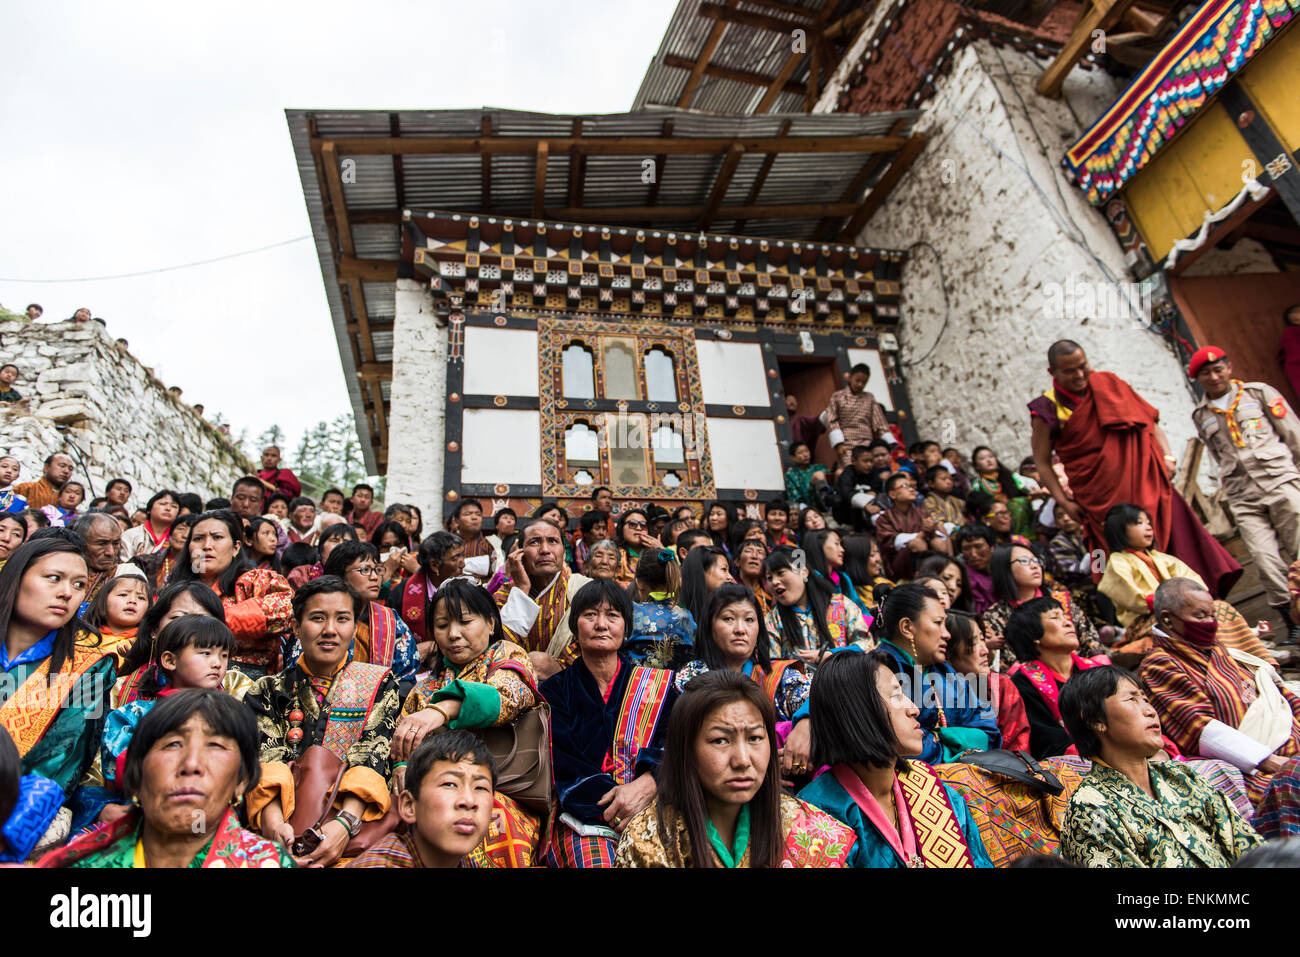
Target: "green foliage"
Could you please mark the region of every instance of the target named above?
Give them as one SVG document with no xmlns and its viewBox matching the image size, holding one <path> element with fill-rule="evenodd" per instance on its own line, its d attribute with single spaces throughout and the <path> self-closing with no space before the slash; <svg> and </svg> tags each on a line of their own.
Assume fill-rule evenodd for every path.
<svg viewBox="0 0 1300 957">
<path fill-rule="evenodd" d="M 327 488 L 338 487 L 348 494 L 353 485 L 366 479 L 365 465 L 352 416 L 344 413 L 330 422 L 323 421 L 305 431 L 291 459 L 285 456 L 286 465 L 292 468 L 303 484 L 304 493 L 318 500 Z"/>
</svg>

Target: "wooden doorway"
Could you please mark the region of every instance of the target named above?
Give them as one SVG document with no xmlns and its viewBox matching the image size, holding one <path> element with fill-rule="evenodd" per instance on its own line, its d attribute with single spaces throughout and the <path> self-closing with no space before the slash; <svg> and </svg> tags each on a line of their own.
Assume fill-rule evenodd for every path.
<svg viewBox="0 0 1300 957">
<path fill-rule="evenodd" d="M 826 409 L 831 395 L 844 385 L 835 356 L 782 356 L 777 359 L 784 395 L 797 397 L 799 414 L 816 416 Z M 835 464 L 835 454 L 824 431 L 819 437 L 813 452 L 813 461 L 832 466 Z"/>
</svg>

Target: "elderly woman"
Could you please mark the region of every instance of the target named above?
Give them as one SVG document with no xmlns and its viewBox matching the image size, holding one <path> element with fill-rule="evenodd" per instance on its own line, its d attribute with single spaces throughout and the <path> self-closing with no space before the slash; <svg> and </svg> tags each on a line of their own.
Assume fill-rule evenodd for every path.
<svg viewBox="0 0 1300 957">
<path fill-rule="evenodd" d="M 110 868 L 289 867 L 294 864 L 281 845 L 240 827 L 237 808 L 259 775 L 256 724 L 242 704 L 217 691 L 193 689 L 180 692 L 159 703 L 142 720 L 127 751 L 123 783 L 136 808 L 111 823 L 88 832 L 41 859 L 39 867 Z"/>
<path fill-rule="evenodd" d="M 677 695 L 672 671 L 634 666 L 623 649 L 624 637 L 633 629 L 634 613 L 630 598 L 614 581 L 590 581 L 576 593 L 569 609 L 569 625 L 577 640 L 579 657 L 572 665 L 543 682 L 540 691 L 551 707 L 554 772 L 560 813 L 550 851 L 553 867 L 612 867 L 618 837 L 629 821 L 652 801 L 656 792 L 655 773 L 661 758 L 667 719 Z"/>
<path fill-rule="evenodd" d="M 114 661 L 102 648 L 99 636 L 85 630 L 76 614 L 84 598 L 89 577 L 86 562 L 76 544 L 53 536 L 25 543 L 16 550 L 0 572 L 0 722 L 18 746 L 23 774 L 38 774 L 54 782 L 69 799 L 96 754 L 114 676 Z"/>
<path fill-rule="evenodd" d="M 523 715 L 544 706 L 527 652 L 505 637 L 498 609 L 489 592 L 470 580 L 456 579 L 446 582 L 433 597 L 429 618 L 436 649 L 429 671 L 406 698 L 393 739 L 394 780 L 398 790 L 402 788 L 407 764 L 416 748 L 430 734 L 444 730 L 479 729 L 512 725 Z M 493 848 L 471 856 L 474 866 L 531 866 L 536 859 L 543 823 L 505 795 L 495 794 L 493 804 L 499 812 L 486 845 Z"/>
<path fill-rule="evenodd" d="M 806 802 L 780 792 L 774 710 L 765 693 L 753 682 L 736 673 L 724 669 L 698 677 L 683 694 L 670 717 L 657 798 L 629 822 L 619 842 L 615 866 L 673 868 L 842 867 L 853 850 L 854 838 L 850 830 Z"/>
<path fill-rule="evenodd" d="M 429 632 L 426 618 L 432 598 L 442 584 L 449 579 L 461 577 L 464 573 L 464 547 L 460 537 L 450 532 L 440 531 L 431 534 L 420 543 L 417 553 L 418 568 L 404 583 L 401 588 L 390 591 L 388 604 L 397 610 L 419 646 L 420 660 L 426 662 L 433 651 L 433 639 Z"/>
<path fill-rule="evenodd" d="M 347 660 L 365 600 L 339 577 L 323 576 L 301 588 L 294 597 L 292 612 L 302 653 L 297 662 L 280 673 L 259 679 L 243 700 L 257 718 L 262 774 L 260 783 L 248 795 L 248 820 L 265 836 L 299 848 L 298 864 L 325 867 L 337 863 L 360 831 L 362 822 L 382 819 L 390 807 L 390 745 L 401 704 L 396 680 L 386 666 Z M 292 765 L 297 762 L 300 768 L 310 759 L 326 768 L 333 763 L 319 749 L 326 750 L 344 766 L 333 807 L 304 807 L 298 802 Z"/>
<path fill-rule="evenodd" d="M 836 654 L 819 670 L 812 687 L 813 763 L 831 767 L 800 792 L 800 797 L 852 828 L 858 839 L 848 865 L 855 867 L 918 867 L 943 868 L 993 867 L 963 798 L 942 782 L 925 762 L 904 758 L 922 751 L 924 734 L 916 705 L 903 692 L 891 657 L 880 650 L 861 654 Z"/>
<path fill-rule="evenodd" d="M 988 646 L 1001 654 L 1001 670 L 1007 671 L 1019 660 L 1017 650 L 1008 646 L 1004 633 L 1007 623 L 1015 609 L 1031 599 L 1047 596 L 1056 600 L 1070 619 L 1079 642 L 1080 653 L 1086 658 L 1104 654 L 1105 648 L 1101 643 L 1095 626 L 1071 599 L 1068 588 L 1043 584 L 1043 561 L 1025 544 L 998 545 L 993 551 L 990 566 L 995 602 L 983 615 Z"/>
<path fill-rule="evenodd" d="M 176 582 L 200 581 L 218 594 L 225 609 L 226 624 L 236 636 L 237 646 L 231 658 L 232 665 L 254 679 L 276 670 L 283 658 L 282 642 L 290 633 L 292 619 L 290 586 L 282 576 L 268 569 L 255 568 L 243 542 L 242 523 L 233 511 L 223 509 L 201 513 L 192 528 L 188 544 L 190 561 L 179 565 L 173 575 Z"/>
<path fill-rule="evenodd" d="M 830 583 L 821 575 L 811 575 L 806 564 L 796 562 L 796 551 L 786 546 L 778 546 L 763 562 L 764 583 L 774 599 L 774 607 L 767 612 L 765 623 L 770 642 L 770 654 L 775 657 L 799 658 L 809 667 L 815 666 L 834 649 L 868 638 L 871 617 L 864 617 L 858 606 L 832 590 Z"/>
<path fill-rule="evenodd" d="M 1001 734 L 991 709 L 982 702 L 967 681 L 945 660 L 949 635 L 946 626 L 946 610 L 935 591 L 910 582 L 891 591 L 881 610 L 882 643 L 879 648 L 891 657 L 904 689 L 920 710 L 919 719 L 924 732 L 922 749 L 913 755 L 930 764 L 942 763 L 969 749 L 980 750 L 999 747 Z"/>
<path fill-rule="evenodd" d="M 1181 762 L 1152 760 L 1162 749 L 1161 721 L 1132 673 L 1109 664 L 1078 673 L 1063 687 L 1060 704 L 1065 726 L 1081 757 L 1093 760 L 1092 768 L 1072 795 L 1063 828 L 1062 855 L 1071 862 L 1088 867 L 1226 867 L 1263 840 L 1221 793 Z"/>
<path fill-rule="evenodd" d="M 590 546 L 583 570 L 584 574 L 593 579 L 616 579 L 619 572 L 622 554 L 615 542 L 611 539 L 604 539 L 594 543 Z"/>
</svg>

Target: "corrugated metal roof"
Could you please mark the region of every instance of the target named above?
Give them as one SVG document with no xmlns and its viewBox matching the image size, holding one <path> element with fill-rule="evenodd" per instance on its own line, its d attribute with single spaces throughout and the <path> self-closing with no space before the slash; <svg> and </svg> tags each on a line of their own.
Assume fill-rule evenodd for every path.
<svg viewBox="0 0 1300 957">
<path fill-rule="evenodd" d="M 703 0 L 683 0 L 677 6 L 658 51 L 647 70 L 632 106 L 637 110 L 676 106 L 691 71 L 686 68 L 667 65 L 670 58 L 677 57 L 694 62 L 699 57 L 717 20 L 699 15 Z M 735 22 L 728 22 L 709 60 L 710 65 L 776 78 L 792 51 L 792 36 Z M 691 109 L 716 113 L 747 113 L 755 108 L 766 92 L 764 87 L 706 74 L 702 76 L 688 105 Z M 860 4 L 862 0 L 786 0 L 790 5 L 805 8 L 813 17 L 829 3 L 834 9 L 825 20 L 828 24 Z M 734 9 L 790 22 L 792 30 L 807 23 L 807 18 L 798 18 L 779 9 L 740 0 Z M 770 108 L 775 113 L 802 111 L 804 95 L 781 91 Z M 811 63 L 806 55 L 788 80 L 802 87 L 808 79 Z"/>
<path fill-rule="evenodd" d="M 885 137 L 899 124 L 899 135 L 908 136 L 919 113 L 711 115 L 690 110 L 666 109 L 607 115 L 557 115 L 488 108 L 477 110 L 423 111 L 286 111 L 348 389 L 369 471 L 377 471 L 343 307 L 325 215 L 324 186 L 318 179 L 310 141 L 313 124 L 317 136 L 335 139 L 391 137 L 395 116 L 400 137 L 481 137 L 485 118 L 495 137 L 570 138 L 579 119 L 583 138 L 619 137 L 662 138 L 666 122 L 672 122 L 672 138 L 752 139 L 777 137 L 787 124 L 790 138 Z M 484 198 L 481 154 L 406 153 L 401 156 L 401 196 L 393 155 L 349 155 L 341 149 L 339 160 L 355 160 L 353 181 L 342 183 L 348 215 L 415 208 L 528 217 L 532 209 L 536 162 L 533 154 L 493 154 L 490 159 L 490 201 Z M 560 150 L 547 157 L 546 216 L 556 218 L 552 210 L 569 210 L 564 220 L 602 223 L 601 210 L 629 207 L 703 207 L 725 159 L 722 155 L 671 154 L 664 162 L 657 191 L 644 178 L 646 155 L 587 155 L 580 204 L 569 193 L 570 153 Z M 723 201 L 723 207 L 837 203 L 844 197 L 871 153 L 783 153 L 775 158 L 756 196 L 750 199 L 765 158 L 759 154 L 743 156 L 737 164 Z M 401 227 L 351 223 L 354 253 L 358 259 L 400 260 Z M 822 217 L 746 219 L 743 235 L 795 240 L 811 239 Z M 395 312 L 393 283 L 364 282 L 366 311 L 373 322 L 390 322 Z M 391 361 L 392 333 L 372 333 L 378 362 Z M 656 221 L 645 224 L 666 230 L 695 228 L 696 219 Z M 735 221 L 719 215 L 708 227 L 715 234 L 735 230 Z"/>
</svg>

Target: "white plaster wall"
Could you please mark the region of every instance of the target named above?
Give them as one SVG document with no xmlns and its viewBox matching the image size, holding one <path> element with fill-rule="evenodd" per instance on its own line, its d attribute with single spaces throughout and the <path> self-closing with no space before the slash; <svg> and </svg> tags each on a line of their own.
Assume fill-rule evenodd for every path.
<svg viewBox="0 0 1300 957">
<path fill-rule="evenodd" d="M 756 406 L 769 407 L 771 400 L 769 395 L 764 362 L 759 344 L 700 339 L 696 343 L 696 352 L 699 365 L 703 398 L 706 404 Z"/>
<path fill-rule="evenodd" d="M 713 466 L 715 485 L 719 488 L 750 488 L 760 490 L 780 490 L 784 488 L 784 479 L 774 423 L 769 420 L 715 418 L 706 418 L 709 447 Z"/>
<path fill-rule="evenodd" d="M 1275 273 L 1280 271 L 1267 249 L 1259 241 L 1244 237 L 1228 249 L 1215 248 L 1208 251 L 1197 259 L 1179 275 L 1186 277 L 1229 275 L 1252 273 Z"/>
<path fill-rule="evenodd" d="M 1092 367 L 1121 375 L 1158 409 L 1175 452 L 1180 455 L 1192 431 L 1190 416 L 1193 404 L 1181 366 L 1165 342 L 1124 316 L 1092 314 L 1080 319 L 1047 317 L 1046 284 L 1106 283 L 1099 259 L 1118 280 L 1131 282 L 1118 244 L 1103 217 L 1062 174 L 1058 163 L 1066 147 L 1117 95 L 1120 84 L 1100 71 L 1075 69 L 1067 79 L 1062 100 L 1046 100 L 1032 89 L 1046 62 L 981 41 L 963 48 L 926 107 L 917 129 L 931 137 L 927 147 L 859 237 L 861 244 L 912 249 L 902 280 L 901 356 L 920 435 L 967 449 L 988 443 L 1009 463 L 1030 453 L 1027 402 L 1049 385 L 1045 350 L 1056 338 L 1074 338 L 1086 348 Z M 946 323 L 935 252 L 942 261 L 951 311 Z M 1018 166 L 1028 169 L 1042 190 L 1038 191 Z"/>
<path fill-rule="evenodd" d="M 466 484 L 497 483 L 532 485 L 541 484 L 540 413 L 535 410 L 476 409 L 464 410 L 463 460 L 461 482 Z"/>
<path fill-rule="evenodd" d="M 463 381 L 465 394 L 537 396 L 539 389 L 538 364 L 539 340 L 535 330 L 519 330 L 477 326 L 465 326 L 465 365 Z"/>
<path fill-rule="evenodd" d="M 445 451 L 445 428 L 447 329 L 437 323 L 432 299 L 425 283 L 403 278 L 396 282 L 396 306 L 393 353 L 395 357 L 388 426 L 390 437 L 385 501 L 411 503 L 422 509 L 426 531 L 438 530 L 444 513 L 443 478 Z"/>
<path fill-rule="evenodd" d="M 17 320 L 0 322 L 0 361 L 14 363 L 21 370 L 15 388 L 30 401 L 28 411 L 16 406 L 0 411 L 0 450 L 18 458 L 22 467 L 19 483 L 40 478 L 44 458 L 54 452 L 68 452 L 74 460 L 74 479 L 91 482 L 94 494 L 102 495 L 108 479 L 122 475 L 133 483 L 132 504 L 142 504 L 154 492 L 164 488 L 198 492 L 203 498 L 229 494 L 234 481 L 255 466 L 185 401 L 168 392 L 168 386 L 181 383 L 162 383 L 130 352 L 117 346 L 99 323 L 29 323 Z M 67 446 L 67 438 L 80 449 L 80 455 Z"/>
</svg>

